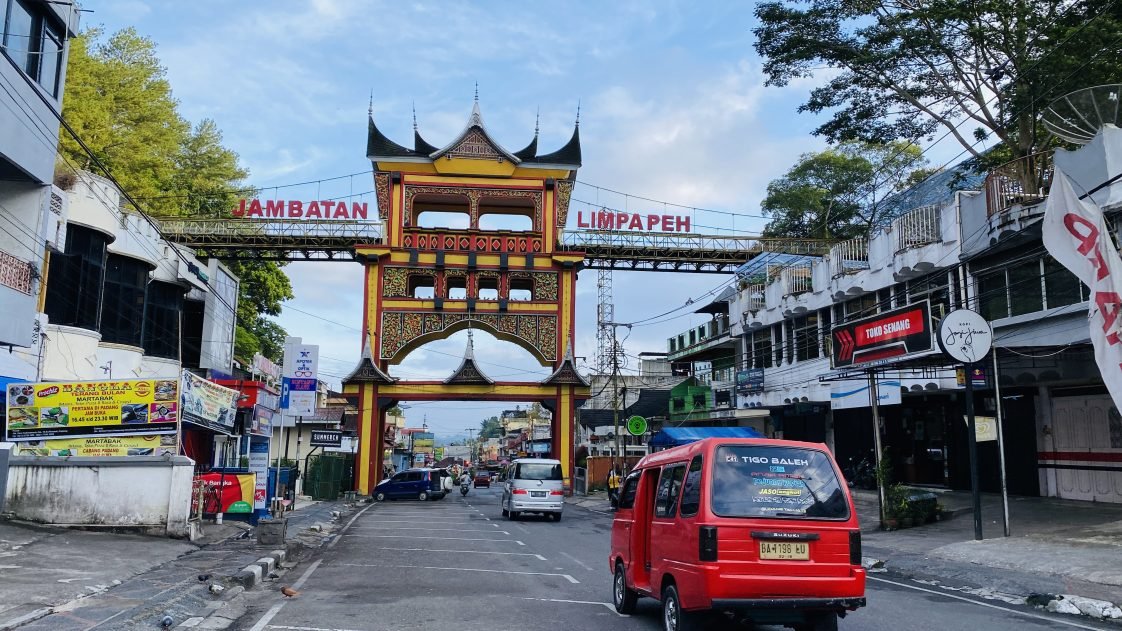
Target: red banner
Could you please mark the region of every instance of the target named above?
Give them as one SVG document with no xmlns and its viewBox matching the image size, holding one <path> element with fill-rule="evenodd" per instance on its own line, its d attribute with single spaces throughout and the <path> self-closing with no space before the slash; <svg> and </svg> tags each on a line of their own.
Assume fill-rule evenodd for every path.
<svg viewBox="0 0 1122 631">
<path fill-rule="evenodd" d="M 255 475 L 251 473 L 208 473 L 196 476 L 196 484 L 202 485 L 203 512 L 207 514 L 221 513 L 247 513 L 252 512 L 255 489 Z"/>
</svg>

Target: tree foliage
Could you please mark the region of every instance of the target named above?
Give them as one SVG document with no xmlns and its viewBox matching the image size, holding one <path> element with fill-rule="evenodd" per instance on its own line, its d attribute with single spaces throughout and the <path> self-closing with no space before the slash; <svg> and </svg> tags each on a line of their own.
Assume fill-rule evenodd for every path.
<svg viewBox="0 0 1122 631">
<path fill-rule="evenodd" d="M 930 174 L 917 146 L 900 141 L 887 144 L 874 144 L 852 141 L 818 152 L 804 154 L 787 173 L 769 184 L 761 208 L 772 217 L 764 230 L 765 236 L 844 239 L 866 234 L 874 228 L 883 226 L 888 218 L 885 199 L 893 193 Z"/>
<path fill-rule="evenodd" d="M 482 420 L 480 426 L 479 439 L 495 438 L 499 438 L 503 436 L 503 429 L 500 420 L 497 416 L 492 416 L 492 417 Z"/>
<path fill-rule="evenodd" d="M 1011 149 L 1015 158 L 1040 150 L 1045 137 L 1037 133 L 1037 112 L 1053 99 L 1075 89 L 1116 81 L 1122 73 L 1122 8 L 1110 0 L 927 0 L 923 2 L 863 0 L 770 0 L 757 4 L 756 50 L 764 59 L 768 85 L 785 85 L 797 78 L 807 77 L 824 66 L 837 71 L 827 83 L 813 90 L 799 111 L 831 114 L 815 132 L 835 142 L 854 140 L 883 144 L 900 139 L 918 140 L 941 132 L 950 134 L 974 159 L 984 161 L 982 140 L 992 136 Z"/>
<path fill-rule="evenodd" d="M 93 153 L 131 195 L 141 203 L 145 211 L 157 216 L 225 216 L 233 206 L 249 172 L 240 165 L 238 154 L 223 145 L 222 135 L 214 121 L 206 118 L 193 126 L 181 116 L 153 42 L 129 27 L 105 38 L 102 30 L 94 28 L 71 40 L 63 114 Z M 248 360 L 257 352 L 280 362 L 285 331 L 267 316 L 279 315 L 283 301 L 293 298 L 292 287 L 279 262 L 229 262 L 229 267 L 241 279 L 235 334 L 235 355 Z M 97 171 L 89 154 L 63 129 L 60 135 L 60 153 L 65 166 Z"/>
</svg>

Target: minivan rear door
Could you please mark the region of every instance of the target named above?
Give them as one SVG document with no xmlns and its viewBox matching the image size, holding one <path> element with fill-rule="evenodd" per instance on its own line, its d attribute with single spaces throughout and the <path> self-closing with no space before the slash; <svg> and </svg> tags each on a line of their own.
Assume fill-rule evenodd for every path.
<svg viewBox="0 0 1122 631">
<path fill-rule="evenodd" d="M 847 576 L 850 571 L 850 531 L 856 527 L 851 517 L 851 503 L 829 455 L 819 450 L 785 445 L 722 445 L 716 449 L 710 487 L 710 509 L 720 520 L 718 528 L 718 560 L 732 564 L 743 563 L 745 572 L 758 573 L 761 565 L 769 566 L 778 574 L 797 576 Z"/>
</svg>

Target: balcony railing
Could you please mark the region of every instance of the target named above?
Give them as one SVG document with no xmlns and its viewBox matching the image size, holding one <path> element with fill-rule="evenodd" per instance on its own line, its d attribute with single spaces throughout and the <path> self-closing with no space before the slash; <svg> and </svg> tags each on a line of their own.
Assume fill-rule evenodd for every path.
<svg viewBox="0 0 1122 631">
<path fill-rule="evenodd" d="M 766 308 L 766 291 L 767 285 L 762 283 L 746 284 L 742 290 L 745 298 L 745 304 L 748 310 L 753 311 L 762 310 Z"/>
<path fill-rule="evenodd" d="M 941 238 L 940 221 L 940 205 L 929 205 L 914 209 L 894 220 L 892 224 L 892 229 L 896 236 L 897 252 L 911 248 L 939 242 Z"/>
<path fill-rule="evenodd" d="M 0 285 L 28 295 L 32 295 L 33 283 L 35 276 L 34 269 L 31 263 L 20 259 L 0 250 Z"/>
<path fill-rule="evenodd" d="M 812 274 L 812 267 L 810 262 L 791 265 L 786 267 L 781 270 L 781 279 L 784 285 L 784 295 L 793 295 L 813 291 Z"/>
<path fill-rule="evenodd" d="M 832 276 L 837 276 L 862 270 L 869 269 L 869 246 L 867 237 L 859 237 L 840 242 L 833 246 L 829 252 Z"/>
<path fill-rule="evenodd" d="M 1006 163 L 993 169 L 987 176 L 985 183 L 987 215 L 993 217 L 1013 207 L 1037 204 L 1045 199 L 1050 188 L 1053 171 L 1052 159 L 1050 152 L 1040 152 Z"/>
</svg>

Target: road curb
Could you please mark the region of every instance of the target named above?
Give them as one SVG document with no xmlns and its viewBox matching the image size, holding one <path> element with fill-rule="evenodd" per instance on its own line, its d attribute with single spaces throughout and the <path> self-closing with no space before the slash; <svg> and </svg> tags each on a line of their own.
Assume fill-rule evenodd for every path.
<svg viewBox="0 0 1122 631">
<path fill-rule="evenodd" d="M 266 577 L 284 562 L 288 556 L 285 550 L 274 550 L 267 555 L 261 558 L 244 568 L 231 579 L 240 585 L 245 589 L 251 589 L 261 582 L 264 577 Z"/>
</svg>

